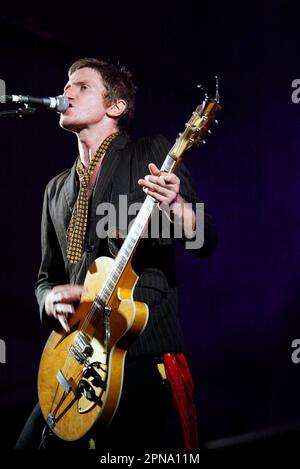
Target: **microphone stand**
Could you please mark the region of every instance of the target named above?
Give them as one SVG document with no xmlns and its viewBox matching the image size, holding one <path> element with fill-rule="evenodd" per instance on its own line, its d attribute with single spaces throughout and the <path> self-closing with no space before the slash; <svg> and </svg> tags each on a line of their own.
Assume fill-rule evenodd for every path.
<svg viewBox="0 0 300 469">
<path fill-rule="evenodd" d="M 20 117 L 33 114 L 37 109 L 38 108 L 27 107 L 23 107 L 25 108 L 11 109 L 13 110 L 0 111 L 0 117 Z"/>
</svg>

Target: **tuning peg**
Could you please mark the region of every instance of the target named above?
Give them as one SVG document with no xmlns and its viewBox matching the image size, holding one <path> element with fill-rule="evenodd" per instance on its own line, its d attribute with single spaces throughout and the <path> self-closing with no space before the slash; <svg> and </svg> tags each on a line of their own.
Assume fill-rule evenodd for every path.
<svg viewBox="0 0 300 469">
<path fill-rule="evenodd" d="M 206 141 L 205 140 L 201 140 L 200 143 L 202 144 L 206 144 Z"/>
<path fill-rule="evenodd" d="M 210 129 L 208 129 L 207 132 L 210 136 L 212 133 Z"/>
<path fill-rule="evenodd" d="M 218 120 L 214 119 L 216 120 L 214 121 L 217 126 L 218 124 Z"/>
</svg>

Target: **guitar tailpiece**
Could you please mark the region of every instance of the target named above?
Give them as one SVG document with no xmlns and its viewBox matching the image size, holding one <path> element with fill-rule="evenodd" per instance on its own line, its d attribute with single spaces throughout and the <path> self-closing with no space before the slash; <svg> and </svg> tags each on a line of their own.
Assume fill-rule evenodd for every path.
<svg viewBox="0 0 300 469">
<path fill-rule="evenodd" d="M 47 426 L 46 424 L 42 432 L 42 434 L 41 441 L 38 449 L 47 449 L 47 438 L 52 437 L 54 434 L 50 428 L 49 427 L 48 419 L 51 417 L 52 420 L 53 418 L 54 417 L 50 414 L 49 413 L 47 420 Z M 54 427 L 54 424 L 53 425 Z"/>
<path fill-rule="evenodd" d="M 54 416 L 50 413 L 49 413 L 47 417 L 47 423 L 48 428 L 51 429 L 54 428 L 55 420 Z M 45 426 L 43 433 L 44 433 L 47 427 L 46 427 Z"/>
</svg>

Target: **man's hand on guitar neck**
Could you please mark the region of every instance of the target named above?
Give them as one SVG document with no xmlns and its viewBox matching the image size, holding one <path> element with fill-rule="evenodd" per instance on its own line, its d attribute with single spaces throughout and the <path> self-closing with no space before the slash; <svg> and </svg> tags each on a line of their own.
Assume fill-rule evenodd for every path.
<svg viewBox="0 0 300 469">
<path fill-rule="evenodd" d="M 151 196 L 161 204 L 170 206 L 172 217 L 172 221 L 182 224 L 185 236 L 189 239 L 193 238 L 195 234 L 196 215 L 194 211 L 190 206 L 186 204 L 184 200 L 179 193 L 180 189 L 180 179 L 173 173 L 162 173 L 154 163 L 150 163 L 148 166 L 151 174 L 146 176 L 142 179 L 138 179 L 138 184 L 142 186 L 145 193 Z"/>
<path fill-rule="evenodd" d="M 54 287 L 47 295 L 45 301 L 45 308 L 47 315 L 55 317 L 60 323 L 63 328 L 66 332 L 70 332 L 67 318 L 68 314 L 73 314 L 75 311 L 73 303 L 80 301 L 81 296 L 84 290 L 84 287 L 80 285 L 71 285 L 67 284 L 65 285 L 59 285 Z"/>
</svg>

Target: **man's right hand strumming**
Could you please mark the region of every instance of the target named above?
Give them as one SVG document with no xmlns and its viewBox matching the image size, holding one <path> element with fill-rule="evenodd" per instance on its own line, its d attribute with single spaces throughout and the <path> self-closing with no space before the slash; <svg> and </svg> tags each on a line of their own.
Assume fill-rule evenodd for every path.
<svg viewBox="0 0 300 469">
<path fill-rule="evenodd" d="M 68 314 L 73 314 L 75 311 L 73 303 L 80 301 L 84 288 L 82 285 L 71 285 L 68 284 L 64 285 L 58 285 L 53 288 L 47 295 L 45 301 L 45 309 L 48 316 L 52 316 L 56 318 L 60 323 L 63 328 L 66 332 L 70 332 L 67 317 Z"/>
</svg>

